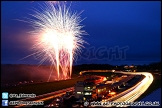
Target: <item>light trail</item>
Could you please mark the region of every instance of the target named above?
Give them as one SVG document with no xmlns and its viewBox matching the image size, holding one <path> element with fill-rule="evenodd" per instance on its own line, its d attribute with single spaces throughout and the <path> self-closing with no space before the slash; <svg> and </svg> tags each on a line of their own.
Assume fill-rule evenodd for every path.
<svg viewBox="0 0 162 108">
<path fill-rule="evenodd" d="M 144 75 L 146 77 L 141 81 L 139 82 L 134 86 L 128 89 L 121 93 L 116 96 L 109 99 L 106 101 L 121 102 L 133 102 L 141 96 L 149 87 L 152 83 L 154 78 L 153 77 L 151 73 L 145 72 L 128 73 L 125 72 L 117 72 L 117 73 L 132 74 L 140 75 Z M 127 105 L 117 105 L 117 107 L 127 107 Z M 106 107 L 111 107 L 110 105 Z"/>
<path fill-rule="evenodd" d="M 102 100 L 103 102 L 105 101 L 120 102 L 133 102 L 141 96 L 149 87 L 152 83 L 154 79 L 152 74 L 147 72 L 134 72 L 136 73 L 132 72 L 134 73 L 126 72 L 116 71 L 113 73 L 121 73 L 126 74 L 139 75 L 143 75 L 146 77 L 141 81 L 137 83 L 137 84 L 130 88 L 122 92 L 115 96 L 111 97 L 112 98 Z M 102 70 L 102 72 L 111 72 L 111 70 Z M 119 105 L 116 107 L 128 107 L 125 105 Z M 84 73 L 89 71 L 83 71 L 80 73 Z M 113 107 L 110 105 L 106 106 L 109 107 Z M 88 70 L 91 71 L 96 72 L 98 71 Z"/>
</svg>

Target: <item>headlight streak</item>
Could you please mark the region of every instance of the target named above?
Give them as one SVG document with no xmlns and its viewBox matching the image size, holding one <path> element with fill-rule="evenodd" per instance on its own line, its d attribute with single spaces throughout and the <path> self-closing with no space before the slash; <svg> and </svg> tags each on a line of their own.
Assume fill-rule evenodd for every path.
<svg viewBox="0 0 162 108">
<path fill-rule="evenodd" d="M 141 81 L 139 82 L 134 86 L 128 89 L 114 97 L 107 99 L 107 101 L 120 102 L 133 102 L 141 96 L 149 87 L 152 83 L 153 81 L 153 77 L 151 73 L 145 72 L 138 72 L 134 73 L 127 73 L 128 74 L 132 74 L 141 75 L 141 74 L 145 76 L 145 78 Z M 118 105 L 115 107 L 129 107 L 126 105 Z M 118 72 L 120 73 L 124 73 L 126 72 Z M 111 107 L 111 105 L 106 106 L 109 107 Z"/>
</svg>

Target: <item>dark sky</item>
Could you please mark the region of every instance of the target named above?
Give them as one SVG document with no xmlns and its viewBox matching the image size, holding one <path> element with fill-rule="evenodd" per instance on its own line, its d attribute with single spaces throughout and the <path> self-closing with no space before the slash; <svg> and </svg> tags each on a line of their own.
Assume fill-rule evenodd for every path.
<svg viewBox="0 0 162 108">
<path fill-rule="evenodd" d="M 90 44 L 86 44 L 80 57 L 74 64 L 91 63 L 106 63 L 115 65 L 126 64 L 147 64 L 153 62 L 157 62 L 161 61 L 161 31 L 161 5 L 160 1 L 152 1 L 146 2 L 142 1 L 133 1 L 135 2 L 125 1 L 120 2 L 118 1 L 112 1 L 108 2 L 71 2 L 71 10 L 79 12 L 83 10 L 85 11 L 81 15 L 81 19 L 86 18 L 81 24 L 85 25 L 84 29 L 89 35 L 84 36 L 84 39 Z M 29 17 L 28 13 L 32 13 L 32 8 L 38 8 L 38 2 L 13 2 L 1 2 L 1 25 L 1 32 L 2 30 L 1 39 L 1 63 L 14 64 L 38 64 L 39 60 L 35 60 L 33 56 L 25 59 L 21 60 L 20 59 L 28 55 L 34 53 L 30 49 L 33 44 L 32 40 L 29 37 L 27 32 L 32 30 L 28 23 L 21 22 L 14 19 L 22 19 L 25 17 Z M 70 2 L 66 2 L 68 6 Z"/>
</svg>

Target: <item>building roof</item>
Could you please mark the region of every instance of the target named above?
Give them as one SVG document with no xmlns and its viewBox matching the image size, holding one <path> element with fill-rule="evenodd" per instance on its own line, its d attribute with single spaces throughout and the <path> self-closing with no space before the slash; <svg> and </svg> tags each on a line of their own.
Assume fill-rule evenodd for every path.
<svg viewBox="0 0 162 108">
<path fill-rule="evenodd" d="M 96 86 L 96 88 L 109 87 L 112 85 L 110 84 L 100 84 Z"/>
</svg>

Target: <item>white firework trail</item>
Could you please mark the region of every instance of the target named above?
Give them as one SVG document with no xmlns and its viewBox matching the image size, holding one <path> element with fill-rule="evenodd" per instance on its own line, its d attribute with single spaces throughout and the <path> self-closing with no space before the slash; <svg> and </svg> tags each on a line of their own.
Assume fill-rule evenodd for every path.
<svg viewBox="0 0 162 108">
<path fill-rule="evenodd" d="M 35 41 L 35 45 L 31 48 L 36 51 L 34 54 L 36 57 L 41 59 L 40 63 L 42 63 L 47 60 L 51 62 L 51 66 L 53 67 L 51 73 L 53 72 L 57 72 L 57 77 L 59 80 L 62 79 L 67 79 L 71 78 L 73 61 L 77 55 L 77 54 L 81 52 L 81 48 L 85 46 L 82 44 L 86 42 L 82 39 L 82 35 L 86 35 L 87 34 L 83 29 L 82 31 L 83 25 L 80 24 L 81 21 L 83 21 L 80 16 L 81 13 L 77 14 L 76 12 L 72 13 L 70 10 L 70 6 L 68 7 L 63 3 L 59 3 L 45 2 L 44 5 L 40 5 L 41 10 L 35 9 L 34 10 L 35 14 L 29 14 L 34 18 L 28 18 L 27 22 L 31 24 L 34 29 L 34 30 L 30 32 L 36 37 Z M 51 74 L 49 75 L 48 81 L 50 80 Z"/>
</svg>

